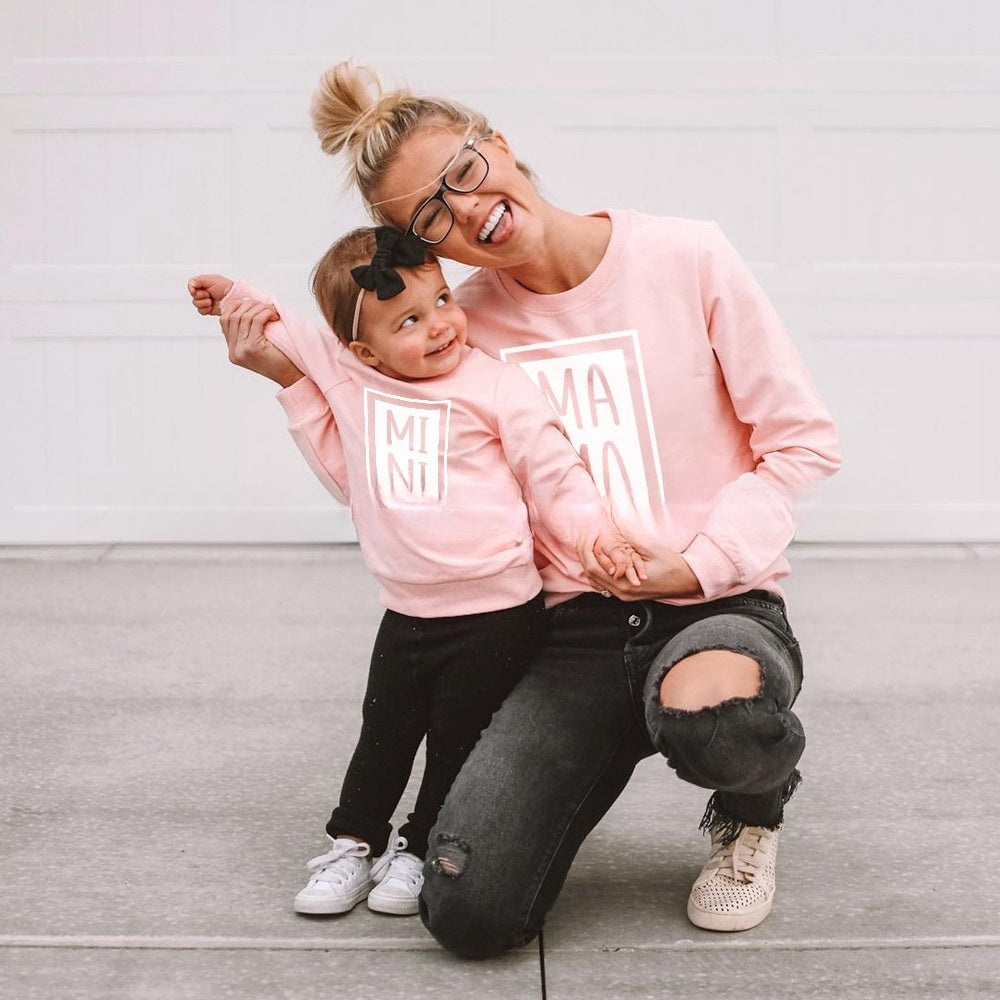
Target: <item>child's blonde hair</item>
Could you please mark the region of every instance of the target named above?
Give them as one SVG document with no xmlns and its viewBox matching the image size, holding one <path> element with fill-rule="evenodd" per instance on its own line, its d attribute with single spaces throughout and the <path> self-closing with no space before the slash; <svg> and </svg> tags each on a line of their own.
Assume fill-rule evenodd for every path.
<svg viewBox="0 0 1000 1000">
<path fill-rule="evenodd" d="M 310 288 L 326 321 L 343 344 L 351 344 L 354 321 L 354 315 L 358 297 L 362 290 L 351 274 L 352 268 L 371 263 L 377 247 L 374 227 L 361 227 L 349 232 L 335 242 L 318 261 L 311 274 Z M 424 252 L 424 265 L 433 264 L 438 260 L 428 246 Z"/>
<path fill-rule="evenodd" d="M 487 135 L 493 131 L 484 115 L 459 103 L 444 98 L 418 97 L 406 88 L 385 92 L 378 74 L 372 69 L 345 61 L 324 72 L 311 103 L 312 120 L 323 150 L 331 155 L 345 151 L 349 160 L 350 174 L 374 219 L 386 223 L 391 221 L 376 203 L 376 189 L 390 167 L 403 141 L 420 128 L 431 125 L 445 126 L 468 135 Z M 532 172 L 524 164 L 518 163 L 518 168 L 534 183 Z"/>
</svg>

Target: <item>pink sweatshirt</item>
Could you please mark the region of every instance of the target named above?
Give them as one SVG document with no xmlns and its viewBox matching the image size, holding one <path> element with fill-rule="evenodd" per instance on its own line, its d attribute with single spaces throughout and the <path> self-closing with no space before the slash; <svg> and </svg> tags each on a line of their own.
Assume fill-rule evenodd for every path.
<svg viewBox="0 0 1000 1000">
<path fill-rule="evenodd" d="M 282 320 L 267 325 L 266 334 L 308 377 L 278 394 L 288 414 L 292 435 L 317 475 L 351 511 L 366 564 L 380 582 L 382 603 L 397 612 L 419 617 L 442 617 L 508 608 L 529 601 L 543 586 L 534 562 L 531 523 L 542 523 L 581 574 L 574 550 L 578 539 L 592 539 L 610 523 L 596 488 L 552 410 L 523 370 L 466 347 L 461 362 L 448 376 L 410 382 L 387 377 L 361 362 L 328 331 L 274 305 Z M 228 296 L 271 301 L 238 281 Z"/>
<path fill-rule="evenodd" d="M 809 486 L 835 472 L 841 461 L 834 425 L 778 315 L 741 258 L 714 223 L 613 211 L 611 243 L 597 269 L 580 285 L 561 294 L 534 294 L 497 271 L 480 270 L 455 291 L 469 318 L 470 341 L 488 353 L 523 366 L 554 406 L 626 535 L 641 546 L 645 540 L 681 553 L 699 579 L 706 600 L 761 587 L 782 593 L 777 581 L 790 570 L 783 553 L 796 531 L 795 502 Z M 563 545 L 541 533 L 538 541 L 552 561 L 542 572 L 546 591 L 567 596 L 582 589 Z"/>
<path fill-rule="evenodd" d="M 498 271 L 480 270 L 455 290 L 469 317 L 470 341 L 487 353 L 519 364 L 541 388 L 563 420 L 566 432 L 588 465 L 625 534 L 636 542 L 680 552 L 696 574 L 706 600 L 763 587 L 781 594 L 779 579 L 790 571 L 783 553 L 796 531 L 795 503 L 807 489 L 839 468 L 840 454 L 834 425 L 779 317 L 746 265 L 714 223 L 611 210 L 612 236 L 603 260 L 582 284 L 566 292 L 548 295 L 532 293 Z M 569 547 L 536 524 L 536 546 L 543 558 L 542 579 L 550 604 L 589 589 Z M 314 454 L 321 455 L 335 429 L 330 413 L 315 406 L 307 423 L 293 421 L 293 434 L 310 436 Z M 304 396 L 310 390 L 302 384 L 284 392 Z"/>
</svg>

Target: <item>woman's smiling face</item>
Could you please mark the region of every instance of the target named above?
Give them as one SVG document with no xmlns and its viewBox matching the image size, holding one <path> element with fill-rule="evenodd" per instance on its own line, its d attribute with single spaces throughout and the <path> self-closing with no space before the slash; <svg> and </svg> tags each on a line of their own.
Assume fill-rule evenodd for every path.
<svg viewBox="0 0 1000 1000">
<path fill-rule="evenodd" d="M 464 264 L 489 268 L 508 268 L 525 261 L 540 225 L 537 212 L 540 199 L 533 185 L 517 167 L 514 157 L 502 134 L 494 133 L 490 137 L 477 141 L 475 148 L 489 164 L 488 174 L 474 191 L 463 193 L 447 191 L 442 195 L 454 216 L 454 224 L 445 239 L 434 247 L 436 253 Z M 401 145 L 390 167 L 377 189 L 377 202 L 381 212 L 395 224 L 405 229 L 409 227 L 418 208 L 440 188 L 442 178 L 469 136 L 461 131 L 444 126 L 425 126 L 412 134 Z"/>
</svg>

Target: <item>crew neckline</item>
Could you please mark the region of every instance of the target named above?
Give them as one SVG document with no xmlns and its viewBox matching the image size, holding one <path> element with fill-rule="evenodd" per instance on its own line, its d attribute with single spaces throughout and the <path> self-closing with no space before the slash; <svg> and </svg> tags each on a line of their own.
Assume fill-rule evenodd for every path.
<svg viewBox="0 0 1000 1000">
<path fill-rule="evenodd" d="M 563 292 L 549 293 L 540 293 L 529 290 L 499 269 L 488 272 L 507 295 L 526 310 L 537 314 L 552 315 L 576 309 L 590 302 L 604 291 L 617 273 L 618 265 L 627 242 L 632 219 L 630 213 L 616 210 L 608 210 L 590 213 L 592 217 L 606 217 L 611 223 L 611 235 L 605 252 L 594 271 L 578 285 Z"/>
</svg>

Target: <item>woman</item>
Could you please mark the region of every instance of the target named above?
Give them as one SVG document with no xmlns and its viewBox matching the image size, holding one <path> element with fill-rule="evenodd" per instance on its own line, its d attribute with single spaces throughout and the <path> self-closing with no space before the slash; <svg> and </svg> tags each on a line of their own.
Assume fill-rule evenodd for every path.
<svg viewBox="0 0 1000 1000">
<path fill-rule="evenodd" d="M 451 102 L 383 91 L 374 73 L 343 63 L 325 74 L 313 101 L 313 120 L 325 151 L 348 154 L 354 180 L 376 220 L 412 231 L 443 256 L 481 269 L 455 291 L 469 318 L 469 343 L 526 369 L 547 394 L 626 534 L 639 542 L 648 577 L 639 585 L 612 579 L 593 563 L 587 581 L 573 576 L 558 541 L 537 532 L 547 598 L 547 636 L 541 654 L 492 721 L 458 777 L 432 833 L 421 903 L 425 923 L 443 945 L 461 955 L 487 957 L 537 936 L 582 841 L 619 795 L 638 761 L 658 750 L 681 778 L 712 791 L 702 824 L 712 835 L 712 852 L 688 899 L 688 918 L 708 930 L 744 930 L 761 922 L 772 909 L 777 845 L 785 804 L 797 784 L 805 734 L 791 707 L 801 685 L 801 657 L 786 617 L 779 579 L 789 571 L 782 552 L 795 534 L 794 501 L 804 489 L 835 472 L 840 458 L 833 425 L 780 321 L 748 269 L 714 224 L 615 211 L 576 216 L 544 201 L 504 137 L 479 114 Z M 243 318 L 224 316 L 232 360 L 281 382 L 294 435 L 318 443 L 335 430 L 324 396 Z"/>
</svg>

